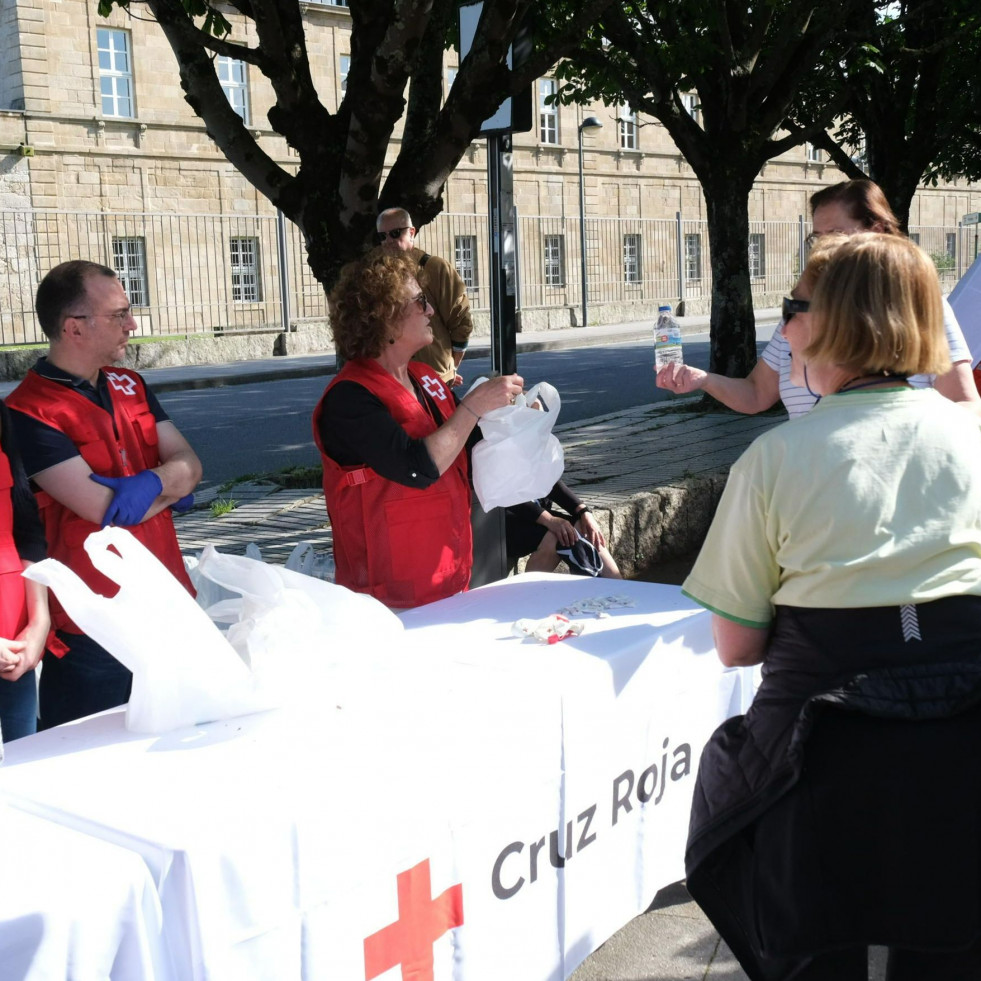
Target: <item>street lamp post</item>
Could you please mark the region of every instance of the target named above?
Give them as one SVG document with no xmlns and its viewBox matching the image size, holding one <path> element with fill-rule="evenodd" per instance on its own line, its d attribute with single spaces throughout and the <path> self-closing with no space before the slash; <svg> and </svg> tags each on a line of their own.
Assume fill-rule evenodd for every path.
<svg viewBox="0 0 981 981">
<path fill-rule="evenodd" d="M 578 126 L 579 197 L 580 225 L 581 275 L 582 303 L 582 321 L 580 326 L 587 326 L 587 293 L 588 289 L 587 274 L 584 180 L 583 149 L 583 130 L 589 128 L 602 128 L 603 124 L 597 117 L 591 116 L 584 119 Z"/>
</svg>

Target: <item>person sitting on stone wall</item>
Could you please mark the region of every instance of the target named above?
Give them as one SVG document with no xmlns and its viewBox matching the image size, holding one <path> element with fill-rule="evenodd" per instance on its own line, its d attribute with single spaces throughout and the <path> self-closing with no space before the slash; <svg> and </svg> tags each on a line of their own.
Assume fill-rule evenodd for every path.
<svg viewBox="0 0 981 981">
<path fill-rule="evenodd" d="M 521 557 L 528 556 L 525 572 L 553 572 L 563 560 L 573 574 L 622 579 L 621 572 L 607 547 L 605 539 L 589 507 L 560 479 L 545 498 L 523 503 L 506 509 L 506 543 L 509 568 L 513 568 Z M 555 512 L 556 505 L 566 512 L 567 517 Z"/>
</svg>

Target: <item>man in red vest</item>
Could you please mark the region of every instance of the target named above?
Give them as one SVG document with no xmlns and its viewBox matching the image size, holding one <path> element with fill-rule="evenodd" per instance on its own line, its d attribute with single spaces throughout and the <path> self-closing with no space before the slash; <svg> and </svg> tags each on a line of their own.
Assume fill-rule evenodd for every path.
<svg viewBox="0 0 981 981">
<path fill-rule="evenodd" d="M 50 346 L 7 401 L 44 524 L 50 555 L 71 568 L 96 592 L 111 597 L 118 588 L 94 568 L 82 546 L 90 533 L 109 524 L 125 526 L 194 594 L 184 568 L 170 512 L 192 506 L 192 493 L 202 474 L 199 459 L 136 372 L 110 366 L 124 357 L 130 335 L 136 328 L 129 301 L 113 269 L 79 259 L 55 267 L 40 283 L 36 298 L 36 314 Z M 53 596 L 50 614 L 55 635 L 44 658 L 39 693 L 40 728 L 48 728 L 128 701 L 132 679 L 128 670 L 75 625 Z"/>
</svg>

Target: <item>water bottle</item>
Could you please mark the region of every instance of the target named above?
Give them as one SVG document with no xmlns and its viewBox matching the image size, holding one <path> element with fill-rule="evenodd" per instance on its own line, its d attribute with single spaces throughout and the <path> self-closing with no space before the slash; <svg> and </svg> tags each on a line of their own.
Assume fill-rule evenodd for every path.
<svg viewBox="0 0 981 981">
<path fill-rule="evenodd" d="M 659 308 L 659 316 L 654 330 L 655 340 L 655 367 L 658 372 L 668 364 L 677 363 L 683 363 L 681 332 L 680 325 L 671 312 L 671 306 L 662 304 Z"/>
</svg>

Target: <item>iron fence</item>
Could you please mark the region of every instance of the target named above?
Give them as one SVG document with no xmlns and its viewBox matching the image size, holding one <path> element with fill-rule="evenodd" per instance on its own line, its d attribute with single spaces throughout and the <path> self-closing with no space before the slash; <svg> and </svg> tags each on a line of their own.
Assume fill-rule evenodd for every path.
<svg viewBox="0 0 981 981">
<path fill-rule="evenodd" d="M 45 271 L 70 258 L 86 257 L 115 268 L 129 296 L 142 337 L 288 329 L 291 322 L 326 319 L 326 298 L 308 265 L 300 231 L 280 214 L 220 215 L 24 210 L 0 212 L 0 345 L 16 345 L 43 341 L 32 307 L 37 284 Z M 661 302 L 707 311 L 711 293 L 711 268 L 707 224 L 678 216 L 673 219 L 587 218 L 585 223 L 586 263 L 589 308 L 595 321 L 645 318 Z M 576 323 L 583 293 L 579 217 L 519 216 L 517 223 L 518 304 L 524 315 L 561 311 L 565 324 Z M 454 263 L 464 280 L 474 310 L 485 315 L 490 308 L 488 219 L 474 214 L 444 213 L 418 233 L 419 246 Z M 749 252 L 752 289 L 759 306 L 772 305 L 793 287 L 806 256 L 804 239 L 808 228 L 802 216 L 796 221 L 751 222 Z M 977 228 L 926 226 L 911 228 L 911 235 L 933 257 L 945 290 L 950 289 L 977 254 Z"/>
</svg>

